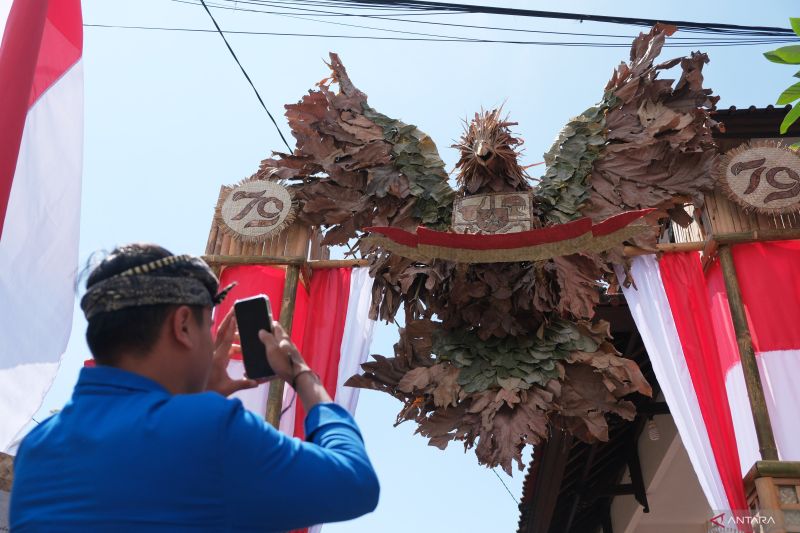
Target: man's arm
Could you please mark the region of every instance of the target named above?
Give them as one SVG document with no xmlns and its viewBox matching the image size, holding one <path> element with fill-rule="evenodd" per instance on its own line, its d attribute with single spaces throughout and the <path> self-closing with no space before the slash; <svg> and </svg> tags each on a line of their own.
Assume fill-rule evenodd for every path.
<svg viewBox="0 0 800 533">
<path fill-rule="evenodd" d="M 238 404 L 223 427 L 223 491 L 230 525 L 257 528 L 269 531 L 294 529 L 320 523 L 352 519 L 374 510 L 378 503 L 379 485 L 354 420 L 342 407 L 331 403 L 320 403 L 310 409 L 305 422 L 308 443 L 283 435 Z"/>
<path fill-rule="evenodd" d="M 368 457 L 357 425 L 347 411 L 332 402 L 316 374 L 312 372 L 282 327 L 275 321 L 272 334 L 262 330 L 259 335 L 266 348 L 269 363 L 278 376 L 293 385 L 307 412 L 305 423 L 306 443 L 283 435 L 239 406 L 229 418 L 224 429 L 224 466 L 225 492 L 232 524 L 271 530 L 292 529 L 320 523 L 352 519 L 374 510 L 378 501 L 379 483 Z"/>
</svg>

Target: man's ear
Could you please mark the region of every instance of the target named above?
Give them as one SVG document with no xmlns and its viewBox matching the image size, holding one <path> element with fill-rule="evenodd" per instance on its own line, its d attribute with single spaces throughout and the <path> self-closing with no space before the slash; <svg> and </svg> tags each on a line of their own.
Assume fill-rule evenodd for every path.
<svg viewBox="0 0 800 533">
<path fill-rule="evenodd" d="M 176 342 L 188 349 L 192 348 L 194 344 L 191 333 L 193 327 L 196 328 L 192 311 L 190 307 L 185 305 L 180 305 L 173 313 L 170 320 L 171 330 Z"/>
</svg>

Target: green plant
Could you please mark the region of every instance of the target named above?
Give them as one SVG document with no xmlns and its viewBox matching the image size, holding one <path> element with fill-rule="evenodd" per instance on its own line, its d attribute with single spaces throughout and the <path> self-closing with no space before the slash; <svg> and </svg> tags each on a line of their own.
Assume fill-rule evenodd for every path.
<svg viewBox="0 0 800 533">
<path fill-rule="evenodd" d="M 800 45 L 785 46 L 765 53 L 763 54 L 769 61 L 780 64 L 796 65 L 800 65 Z M 800 82 L 797 82 L 782 92 L 777 101 L 777 105 L 783 105 L 790 104 L 800 99 Z M 790 126 L 800 118 L 800 105 L 795 105 L 786 116 L 780 126 L 780 133 L 785 134 Z M 790 18 L 790 22 L 793 30 L 798 37 L 800 37 L 800 18 Z M 793 76 L 800 79 L 800 70 Z M 793 147 L 798 147 L 800 143 L 796 143 Z"/>
</svg>

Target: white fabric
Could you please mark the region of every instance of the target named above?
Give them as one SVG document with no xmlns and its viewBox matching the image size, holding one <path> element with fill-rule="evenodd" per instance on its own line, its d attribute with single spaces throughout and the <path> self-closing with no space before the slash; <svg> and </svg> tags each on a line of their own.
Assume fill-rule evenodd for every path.
<svg viewBox="0 0 800 533">
<path fill-rule="evenodd" d="M 15 175 L 12 185 L 0 248 L 0 301 L 6 314 L 0 325 L 0 450 L 5 449 L 38 409 L 56 374 L 61 356 L 66 347 L 71 330 L 77 268 L 81 190 L 83 128 L 83 69 L 80 60 L 38 99 L 29 111 L 25 122 Z"/>
<path fill-rule="evenodd" d="M 7 20 L 13 0 L 0 0 L 0 42 L 2 42 L 2 37 L 3 37 Z"/>
<path fill-rule="evenodd" d="M 798 386 L 798 361 L 800 361 L 800 350 L 779 350 L 756 354 L 761 379 L 779 458 L 784 461 L 800 461 L 800 440 L 797 435 L 798 419 L 798 407 L 800 407 L 800 386 Z M 750 404 L 743 373 L 741 362 L 737 362 L 726 374 L 726 387 L 739 453 L 741 470 L 743 477 L 761 457 Z"/>
<path fill-rule="evenodd" d="M 368 358 L 373 333 L 374 321 L 368 318 L 371 302 L 373 281 L 366 266 L 352 269 L 350 288 L 345 326 L 343 335 L 335 401 L 354 415 L 359 395 L 359 389 L 344 386 L 345 382 L 352 376 L 361 373 L 361 366 Z"/>
<path fill-rule="evenodd" d="M 798 383 L 800 364 L 800 348 L 789 350 L 780 350 L 758 353 L 757 358 L 767 406 L 780 459 L 784 461 L 800 461 L 800 437 L 798 431 L 800 400 L 800 383 Z"/>
<path fill-rule="evenodd" d="M 730 507 L 710 445 L 708 436 L 699 405 L 661 277 L 658 263 L 653 255 L 635 257 L 632 263 L 632 272 L 637 288 L 623 288 L 623 292 L 652 364 L 654 372 L 665 398 L 709 506 L 713 509 L 729 509 Z M 617 274 L 623 279 L 620 269 Z"/>
</svg>

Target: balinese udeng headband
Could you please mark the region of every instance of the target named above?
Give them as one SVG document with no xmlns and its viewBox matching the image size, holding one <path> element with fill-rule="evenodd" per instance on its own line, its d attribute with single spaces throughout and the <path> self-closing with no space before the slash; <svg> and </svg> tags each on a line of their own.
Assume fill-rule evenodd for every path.
<svg viewBox="0 0 800 533">
<path fill-rule="evenodd" d="M 206 263 L 202 259 L 188 255 L 170 256 L 137 266 L 95 284 L 87 290 L 81 301 L 81 307 L 87 320 L 100 313 L 116 311 L 127 308 L 151 305 L 195 305 L 211 307 L 221 302 L 236 283 L 229 286 L 217 294 L 219 283 L 217 278 Z"/>
</svg>

